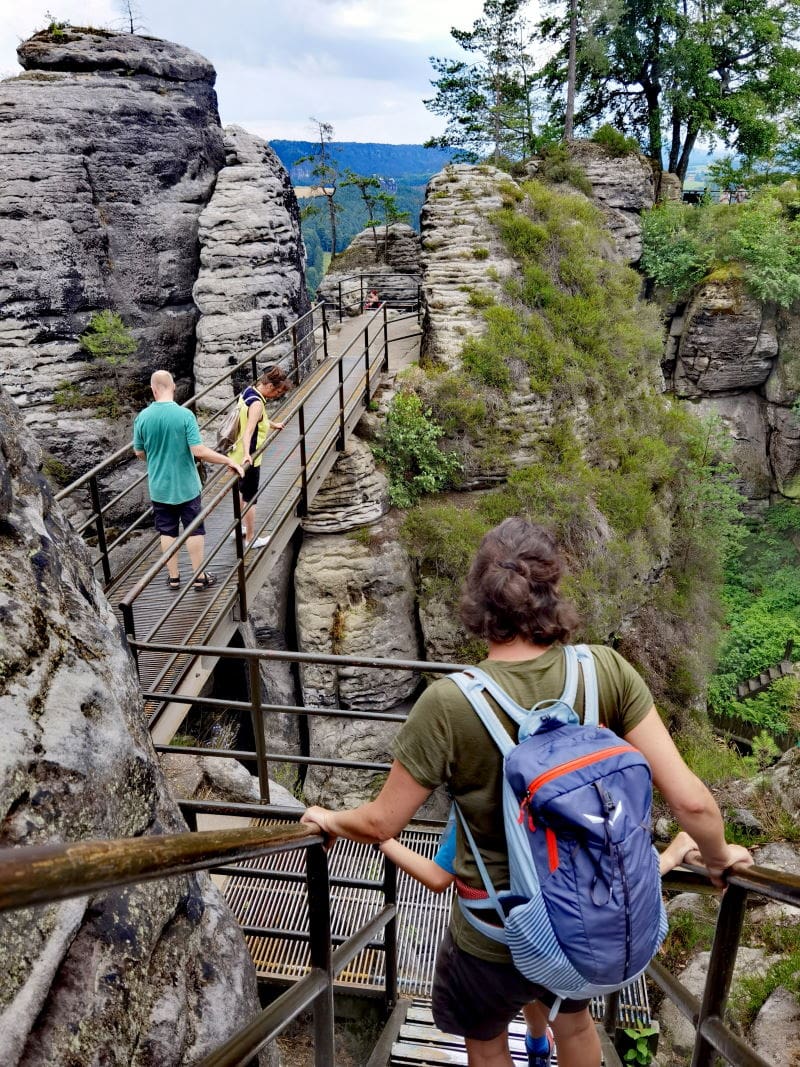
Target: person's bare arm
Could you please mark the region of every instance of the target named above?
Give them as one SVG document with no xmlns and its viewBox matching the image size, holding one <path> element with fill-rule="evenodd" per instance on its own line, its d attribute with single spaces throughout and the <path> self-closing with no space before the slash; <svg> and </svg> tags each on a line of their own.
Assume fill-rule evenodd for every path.
<svg viewBox="0 0 800 1067">
<path fill-rule="evenodd" d="M 134 449 L 134 453 L 138 460 L 146 460 L 146 453 L 142 450 L 138 450 Z"/>
<path fill-rule="evenodd" d="M 725 842 L 723 819 L 716 802 L 708 789 L 686 765 L 653 705 L 644 719 L 626 735 L 626 739 L 644 755 L 650 765 L 654 783 L 661 792 L 677 821 L 696 842 L 713 884 L 723 886 L 722 872 L 737 862 L 749 866 L 754 862 L 746 848 Z"/>
<path fill-rule="evenodd" d="M 239 477 L 243 477 L 243 468 L 228 456 L 217 452 L 204 444 L 191 446 L 190 449 L 192 454 L 195 458 L 218 465 L 226 465 L 236 472 Z"/>
<path fill-rule="evenodd" d="M 454 881 L 454 875 L 433 861 L 406 847 L 394 838 L 390 838 L 379 845 L 381 852 L 390 859 L 399 867 L 433 892 L 441 893 Z"/>
<path fill-rule="evenodd" d="M 317 806 L 309 807 L 301 818 L 301 822 L 317 826 L 332 838 L 339 836 L 366 843 L 379 843 L 394 837 L 405 827 L 432 790 L 419 784 L 396 759 L 392 765 L 388 778 L 377 798 L 356 808 L 337 812 Z"/>
<path fill-rule="evenodd" d="M 248 407 L 248 413 L 243 438 L 243 456 L 242 465 L 245 466 L 252 462 L 252 458 L 250 454 L 249 448 L 252 437 L 257 425 L 264 413 L 264 408 L 263 403 L 259 400 L 254 400 Z"/>
<path fill-rule="evenodd" d="M 659 856 L 659 872 L 662 877 L 677 866 L 681 864 L 691 856 L 692 861 L 702 862 L 702 858 L 696 843 L 692 837 L 684 831 L 679 831 Z M 690 855 L 695 852 L 695 856 Z"/>
</svg>

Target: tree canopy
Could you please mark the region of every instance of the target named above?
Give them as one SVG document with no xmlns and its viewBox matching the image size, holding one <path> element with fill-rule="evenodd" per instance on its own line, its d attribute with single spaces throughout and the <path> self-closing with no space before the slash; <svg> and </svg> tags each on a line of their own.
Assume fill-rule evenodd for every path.
<svg viewBox="0 0 800 1067">
<path fill-rule="evenodd" d="M 578 9 L 577 91 L 580 99 L 575 124 L 585 129 L 604 120 L 637 137 L 657 166 L 665 165 L 683 180 L 697 138 L 717 139 L 744 156 L 759 155 L 776 146 L 780 119 L 786 109 L 794 107 L 800 87 L 800 52 L 795 46 L 800 20 L 800 0 L 621 0 L 579 0 Z M 561 112 L 569 34 L 567 14 L 560 11 L 542 20 L 538 28 L 541 39 L 559 47 L 540 73 L 555 115 Z"/>
</svg>

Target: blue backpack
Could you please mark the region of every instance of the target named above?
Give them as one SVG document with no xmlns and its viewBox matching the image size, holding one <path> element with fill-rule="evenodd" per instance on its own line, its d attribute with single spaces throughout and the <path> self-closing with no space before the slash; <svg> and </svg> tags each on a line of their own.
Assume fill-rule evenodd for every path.
<svg viewBox="0 0 800 1067">
<path fill-rule="evenodd" d="M 485 936 L 508 945 L 514 964 L 523 975 L 562 998 L 581 999 L 613 991 L 637 978 L 645 969 L 667 933 L 667 920 L 662 901 L 658 857 L 650 834 L 652 783 L 649 765 L 638 750 L 599 724 L 597 684 L 594 660 L 587 646 L 565 646 L 566 685 L 559 700 L 542 701 L 529 710 L 519 707 L 492 678 L 476 667 L 449 677 L 461 688 L 504 757 L 503 809 L 511 888 L 496 892 L 462 812 L 455 806 L 488 895 L 485 900 L 458 899 L 467 920 Z M 519 743 L 512 741 L 483 694 L 488 694 L 519 727 Z M 584 724 L 574 710 L 579 665 L 584 678 Z M 481 909 L 492 909 L 503 925 L 481 919 Z"/>
</svg>

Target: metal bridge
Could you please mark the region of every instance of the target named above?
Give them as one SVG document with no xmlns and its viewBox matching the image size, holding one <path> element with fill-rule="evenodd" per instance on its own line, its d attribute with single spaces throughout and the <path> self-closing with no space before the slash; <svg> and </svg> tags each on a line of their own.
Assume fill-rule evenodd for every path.
<svg viewBox="0 0 800 1067">
<path fill-rule="evenodd" d="M 289 542 L 357 422 L 397 363 L 399 346 L 418 339 L 417 309 L 394 315 L 385 306 L 366 315 L 361 310 L 363 279 L 355 279 L 349 296 L 341 290 L 334 312 L 341 329 L 332 330 L 327 309 L 321 305 L 185 403 L 197 412 L 202 428 L 211 435 L 247 378 L 253 380 L 274 352 L 291 349 L 281 361 L 298 386 L 276 415 L 287 427 L 265 443 L 260 491 L 256 500 L 258 533 L 271 538 L 261 551 L 244 551 L 236 481 L 222 469 L 206 482 L 201 517 L 207 525 L 206 567 L 216 572 L 217 585 L 196 593 L 187 574 L 179 595 L 166 590 L 158 539 L 148 531 L 151 514 L 144 491 L 145 474 L 132 469 L 129 445 L 57 495 L 95 551 L 95 565 L 111 601 L 118 604 L 127 640 L 138 667 L 145 706 L 157 751 L 233 758 L 258 768 L 261 802 L 244 804 L 192 800 L 180 803 L 191 833 L 107 842 L 84 842 L 0 851 L 0 911 L 204 868 L 214 871 L 240 924 L 261 978 L 290 986 L 277 1000 L 197 1067 L 244 1065 L 305 1009 L 314 1008 L 315 1067 L 334 1065 L 333 988 L 382 998 L 387 1023 L 366 1067 L 466 1063 L 462 1042 L 433 1028 L 428 1003 L 434 955 L 449 909 L 449 898 L 430 895 L 365 846 L 340 842 L 328 861 L 320 835 L 297 823 L 299 810 L 270 803 L 269 763 L 292 763 L 301 771 L 316 764 L 371 772 L 389 770 L 384 763 L 269 751 L 266 718 L 272 713 L 400 723 L 403 714 L 270 704 L 263 699 L 261 662 L 329 663 L 357 669 L 449 673 L 461 665 L 318 655 L 232 647 L 230 643 L 278 555 Z M 719 916 L 706 989 L 699 1001 L 655 961 L 648 973 L 699 1031 L 691 1067 L 712 1067 L 718 1054 L 737 1067 L 770 1067 L 725 1024 L 724 1014 L 748 893 L 800 905 L 800 878 L 756 868 L 731 875 Z M 189 707 L 224 707 L 252 723 L 253 751 L 168 745 Z M 614 1042 L 624 1027 L 642 1028 L 651 1020 L 644 981 L 594 1005 L 606 1067 L 622 1064 Z M 213 669 L 223 658 L 243 662 L 249 684 L 247 700 L 224 700 L 201 695 Z M 414 823 L 406 841 L 420 851 L 432 853 L 440 826 Z M 706 892 L 711 888 L 701 867 L 672 873 L 671 884 Z M 221 411 L 205 412 L 204 400 L 222 386 L 231 398 Z M 514 1062 L 524 1063 L 519 1024 L 509 1038 Z M 177 541 L 173 551 L 181 552 L 194 524 Z"/>
</svg>

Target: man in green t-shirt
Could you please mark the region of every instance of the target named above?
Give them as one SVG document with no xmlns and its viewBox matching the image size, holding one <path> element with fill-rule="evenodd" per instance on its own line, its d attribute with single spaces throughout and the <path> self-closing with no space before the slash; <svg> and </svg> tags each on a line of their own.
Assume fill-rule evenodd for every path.
<svg viewBox="0 0 800 1067">
<path fill-rule="evenodd" d="M 203 444 L 196 418 L 192 412 L 176 403 L 174 378 L 167 370 L 157 370 L 152 374 L 150 383 L 155 401 L 138 415 L 134 423 L 133 448 L 137 458 L 146 460 L 150 495 L 153 506 L 155 527 L 160 535 L 162 553 L 167 553 L 178 537 L 180 524 L 186 528 L 201 512 L 201 484 L 195 461 L 199 459 L 229 467 L 242 478 L 242 467 L 229 457 L 213 450 Z M 207 588 L 215 582 L 214 575 L 202 569 L 205 528 L 201 521 L 186 543 L 195 577 L 193 585 L 198 591 Z M 179 560 L 176 552 L 166 560 L 168 588 L 176 590 L 180 587 Z"/>
</svg>

